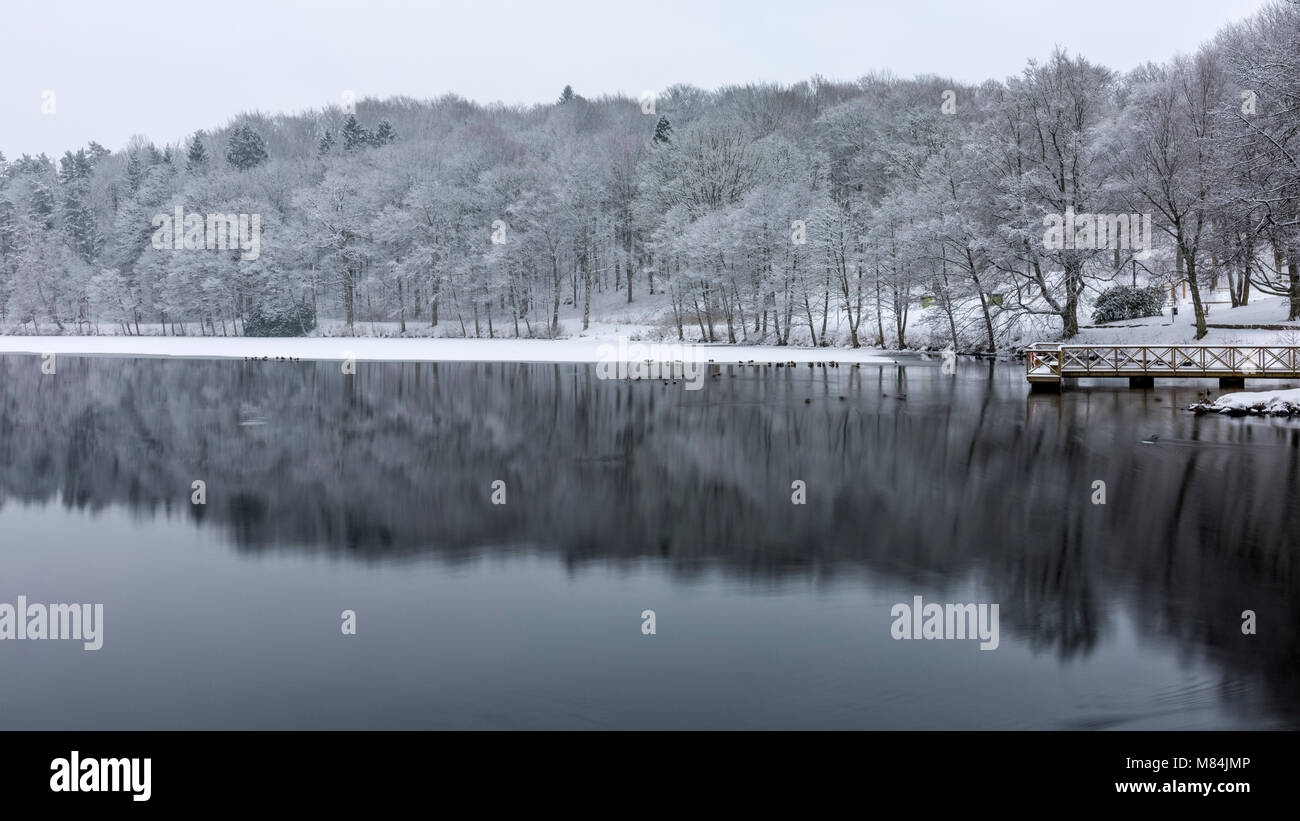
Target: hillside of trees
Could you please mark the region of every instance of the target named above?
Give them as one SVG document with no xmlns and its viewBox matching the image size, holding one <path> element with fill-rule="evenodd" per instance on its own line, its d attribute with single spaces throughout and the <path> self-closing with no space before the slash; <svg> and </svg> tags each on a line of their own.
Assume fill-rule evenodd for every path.
<svg viewBox="0 0 1300 821">
<path fill-rule="evenodd" d="M 1206 289 L 1226 290 L 1233 306 L 1260 292 L 1289 296 L 1289 320 L 1300 315 L 1300 8 L 1281 1 L 1224 30 L 1197 51 L 1122 74 L 1060 49 L 1012 78 L 971 87 L 935 77 L 866 76 L 852 83 L 817 78 L 792 85 L 758 84 L 709 91 L 677 84 L 651 100 L 584 96 L 567 86 L 554 104 L 519 107 L 475 104 L 460 98 L 361 100 L 353 114 L 338 107 L 292 115 L 244 115 L 225 126 L 161 147 L 140 136 L 115 152 L 94 143 L 58 158 L 0 155 L 0 329 L 18 333 L 127 333 L 244 334 L 251 328 L 308 328 L 329 317 L 350 333 L 359 322 L 390 322 L 400 334 L 555 337 L 562 310 L 586 328 L 612 300 L 660 307 L 665 334 L 682 340 L 904 347 L 910 322 L 923 314 L 936 338 L 965 351 L 1006 347 L 1027 321 L 1073 337 L 1096 294 L 1117 283 L 1165 286 L 1185 281 L 1201 337 Z M 1053 248 L 1044 243 L 1044 217 L 1070 210 L 1083 214 L 1152 214 L 1154 250 Z M 260 217 L 260 251 L 155 248 L 156 215 L 251 214 Z"/>
</svg>

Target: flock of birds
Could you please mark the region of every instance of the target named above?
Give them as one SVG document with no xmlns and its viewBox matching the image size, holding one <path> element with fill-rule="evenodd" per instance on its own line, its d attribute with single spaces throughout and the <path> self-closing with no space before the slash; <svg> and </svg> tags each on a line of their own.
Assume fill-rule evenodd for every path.
<svg viewBox="0 0 1300 821">
<path fill-rule="evenodd" d="M 753 359 L 746 361 L 737 361 L 737 365 L 742 367 L 749 366 L 757 369 L 761 367 L 792 368 L 799 367 L 796 361 L 756 363 Z M 275 361 L 296 362 L 301 361 L 299 357 L 273 356 L 244 356 L 243 361 Z M 810 361 L 806 363 L 809 369 L 822 368 L 841 368 L 841 363 L 834 361 L 816 362 Z M 678 384 L 678 380 L 663 380 L 663 386 Z M 709 375 L 716 379 L 721 379 L 721 371 L 715 371 Z M 906 400 L 906 394 L 898 394 L 894 398 L 902 400 Z M 656 364 L 654 360 L 646 359 L 645 364 L 649 365 Z M 811 404 L 811 398 L 804 398 L 804 404 Z M 860 363 L 853 363 L 852 368 L 860 369 Z M 846 397 L 840 394 L 839 401 L 846 401 Z M 714 359 L 709 359 L 708 364 L 716 364 Z M 634 381 L 642 381 L 642 377 L 638 376 Z M 889 398 L 889 394 L 882 394 L 884 398 Z M 682 365 L 679 361 L 673 365 Z M 729 374 L 734 378 L 736 373 Z"/>
<path fill-rule="evenodd" d="M 797 368 L 799 363 L 794 361 L 784 362 L 772 362 L 758 363 L 751 359 L 747 361 L 737 361 L 736 364 L 741 367 L 747 366 L 757 369 L 761 367 L 790 368 Z M 809 361 L 805 363 L 809 369 L 822 368 L 838 368 L 842 365 L 837 361 Z M 679 380 L 662 380 L 664 386 L 677 385 Z M 715 379 L 720 379 L 722 375 L 721 371 L 714 371 L 709 375 Z M 906 400 L 906 394 L 897 394 L 894 398 L 901 400 Z M 860 369 L 862 363 L 852 363 L 853 369 Z M 644 364 L 649 365 L 655 364 L 655 360 L 647 359 Z M 811 404 L 811 398 L 804 398 L 804 404 Z M 846 396 L 838 395 L 839 401 L 846 401 Z M 712 359 L 708 359 L 708 364 L 719 364 Z M 642 381 L 642 377 L 638 376 L 633 380 L 638 382 Z M 682 362 L 674 362 L 674 367 L 682 365 Z M 737 374 L 733 372 L 729 375 L 734 379 Z M 889 394 L 881 394 L 885 398 L 889 398 Z"/>
</svg>

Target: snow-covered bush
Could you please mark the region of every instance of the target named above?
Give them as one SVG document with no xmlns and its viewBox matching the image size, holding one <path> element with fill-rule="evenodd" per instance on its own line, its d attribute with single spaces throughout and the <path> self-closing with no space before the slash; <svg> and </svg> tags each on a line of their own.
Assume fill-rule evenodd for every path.
<svg viewBox="0 0 1300 821">
<path fill-rule="evenodd" d="M 316 316 L 311 304 L 298 303 L 282 308 L 269 311 L 263 310 L 260 306 L 253 309 L 244 324 L 244 335 L 252 337 L 288 337 L 305 335 L 316 327 Z"/>
<path fill-rule="evenodd" d="M 1165 297 L 1163 289 L 1158 286 L 1135 288 L 1119 285 L 1104 291 L 1097 300 L 1094 307 L 1093 322 L 1097 324 L 1162 315 Z"/>
</svg>

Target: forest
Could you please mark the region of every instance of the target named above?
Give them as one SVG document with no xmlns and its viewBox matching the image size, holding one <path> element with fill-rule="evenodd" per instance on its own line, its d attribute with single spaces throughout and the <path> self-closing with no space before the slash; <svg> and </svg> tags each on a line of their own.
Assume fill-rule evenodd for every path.
<svg viewBox="0 0 1300 821">
<path fill-rule="evenodd" d="M 1100 294 L 1115 286 L 1185 288 L 1198 338 L 1205 335 L 1207 293 L 1224 293 L 1234 307 L 1261 293 L 1282 296 L 1291 321 L 1300 316 L 1300 5 L 1277 2 L 1222 30 L 1197 50 L 1121 73 L 1059 48 L 1013 77 L 970 86 L 933 76 L 902 78 L 879 72 L 846 82 L 817 77 L 790 85 L 762 83 L 707 90 L 680 83 L 641 99 L 564 88 L 553 103 L 528 106 L 482 105 L 451 94 L 435 100 L 371 99 L 294 114 L 249 113 L 166 146 L 139 135 L 117 151 L 93 143 L 58 157 L 0 154 L 0 331 L 25 334 L 196 334 L 356 333 L 362 323 L 382 323 L 395 334 L 544 338 L 590 327 L 610 305 L 642 305 L 655 316 L 654 336 L 689 341 L 913 348 L 922 322 L 926 341 L 964 351 L 990 351 L 1015 346 L 1027 330 L 1067 339 L 1077 334 Z M 155 246 L 156 218 L 173 214 L 256 215 L 260 249 Z M 1044 239 L 1045 228 L 1067 214 L 1150 216 L 1149 249 Z"/>
</svg>

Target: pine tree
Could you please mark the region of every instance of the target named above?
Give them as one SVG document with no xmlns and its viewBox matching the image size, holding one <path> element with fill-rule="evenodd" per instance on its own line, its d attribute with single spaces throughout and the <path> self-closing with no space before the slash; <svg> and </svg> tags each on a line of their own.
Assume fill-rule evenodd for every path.
<svg viewBox="0 0 1300 821">
<path fill-rule="evenodd" d="M 125 178 L 129 194 L 134 194 L 139 188 L 144 174 L 143 164 L 140 159 L 138 152 L 132 150 L 128 152 L 128 159 Z"/>
<path fill-rule="evenodd" d="M 46 155 L 43 153 L 35 157 L 25 154 L 11 164 L 10 171 L 14 177 L 27 175 L 38 176 L 44 174 L 52 163 Z"/>
<path fill-rule="evenodd" d="M 93 260 L 97 252 L 100 238 L 93 214 L 87 203 L 87 190 L 92 168 L 91 158 L 82 148 L 75 153 L 67 150 L 59 162 L 58 180 L 61 188 L 63 226 L 70 246 L 84 261 L 89 262 Z"/>
<path fill-rule="evenodd" d="M 50 230 L 54 228 L 55 198 L 48 185 L 42 179 L 33 179 L 29 205 L 29 215 L 32 221 L 38 224 L 45 230 Z"/>
<path fill-rule="evenodd" d="M 268 156 L 263 138 L 249 126 L 241 126 L 232 130 L 226 152 L 226 160 L 232 168 L 242 171 L 256 167 L 267 160 Z"/>
<path fill-rule="evenodd" d="M 67 150 L 60 160 L 59 180 L 62 185 L 70 185 L 89 178 L 91 171 L 91 161 L 85 150 L 81 149 L 75 154 Z"/>
<path fill-rule="evenodd" d="M 349 115 L 342 129 L 345 151 L 352 151 L 369 143 L 370 136 L 366 129 L 359 123 L 354 115 Z"/>
<path fill-rule="evenodd" d="M 575 94 L 571 86 L 566 84 L 558 100 L 559 104 L 566 104 L 570 102 L 575 98 Z"/>
<path fill-rule="evenodd" d="M 90 263 L 96 258 L 102 240 L 93 213 L 87 203 L 86 181 L 78 179 L 63 188 L 63 227 L 70 247 L 83 261 Z"/>
<path fill-rule="evenodd" d="M 334 145 L 335 139 L 333 132 L 327 130 L 320 139 L 318 143 L 318 154 L 321 156 L 328 154 Z"/>
<path fill-rule="evenodd" d="M 194 174 L 202 173 L 206 170 L 208 157 L 206 149 L 201 139 L 202 132 L 198 132 L 193 136 L 188 147 L 186 167 L 187 172 Z"/>
<path fill-rule="evenodd" d="M 657 144 L 669 144 L 672 140 L 672 128 L 666 116 L 660 116 L 656 126 L 654 135 L 653 142 Z"/>
<path fill-rule="evenodd" d="M 372 144 L 379 146 L 385 145 L 394 141 L 396 135 L 393 126 L 389 121 L 385 119 L 380 122 L 372 136 Z"/>
<path fill-rule="evenodd" d="M 12 202 L 4 198 L 0 198 L 0 275 L 4 270 L 4 258 L 17 249 L 17 236 L 18 226 L 14 207 Z M 0 163 L 3 163 L 3 158 L 0 154 Z"/>
</svg>

